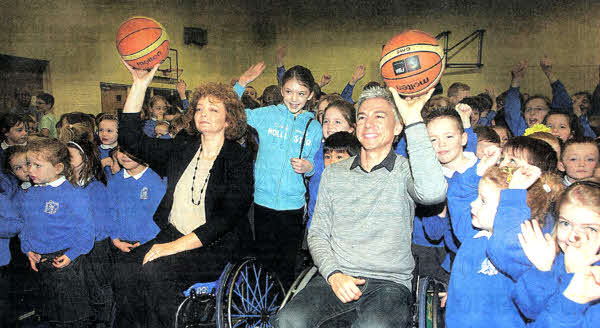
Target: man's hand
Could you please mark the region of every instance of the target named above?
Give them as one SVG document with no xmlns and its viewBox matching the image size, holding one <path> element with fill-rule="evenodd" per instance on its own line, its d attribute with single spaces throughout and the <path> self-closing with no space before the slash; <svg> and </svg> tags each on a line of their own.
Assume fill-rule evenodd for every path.
<svg viewBox="0 0 600 328">
<path fill-rule="evenodd" d="M 41 256 L 41 255 L 32 251 L 30 251 L 27 253 L 31 268 L 35 271 L 38 272 L 37 266 L 35 265 L 40 262 Z"/>
<path fill-rule="evenodd" d="M 63 254 L 63 255 L 54 259 L 52 265 L 57 268 L 63 268 L 67 266 L 71 263 L 71 260 L 67 255 Z"/>
<path fill-rule="evenodd" d="M 395 88 L 390 87 L 389 89 L 392 94 L 397 108 L 399 113 L 403 120 L 405 126 L 411 124 L 423 121 L 421 114 L 421 111 L 426 102 L 429 100 L 434 91 L 434 88 L 432 88 L 425 94 L 419 96 L 413 97 L 401 98 Z"/>
<path fill-rule="evenodd" d="M 357 300 L 363 295 L 360 289 L 356 286 L 365 284 L 366 281 L 363 279 L 358 279 L 351 276 L 346 275 L 342 273 L 335 273 L 329 277 L 328 281 L 333 291 L 340 301 L 346 303 Z"/>
<path fill-rule="evenodd" d="M 355 69 L 352 76 L 351 81 L 350 79 L 349 84 L 353 86 L 361 79 L 365 76 L 366 72 L 366 67 L 363 65 L 358 65 Z"/>
</svg>

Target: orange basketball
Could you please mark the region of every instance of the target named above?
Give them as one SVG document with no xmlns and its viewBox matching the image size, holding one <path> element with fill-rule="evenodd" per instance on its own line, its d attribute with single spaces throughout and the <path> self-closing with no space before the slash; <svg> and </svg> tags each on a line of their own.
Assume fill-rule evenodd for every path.
<svg viewBox="0 0 600 328">
<path fill-rule="evenodd" d="M 170 45 L 169 39 L 166 31 L 161 24 L 153 19 L 146 17 L 132 17 L 123 23 L 117 31 L 116 42 L 117 49 L 122 58 L 129 64 L 134 67 L 144 69 L 148 69 L 161 62 L 168 56 Z"/>
<path fill-rule="evenodd" d="M 416 96 L 425 93 L 439 82 L 445 66 L 445 58 L 443 49 L 439 44 L 434 37 L 422 31 L 414 30 L 407 30 L 395 36 L 387 42 L 382 51 L 380 62 L 380 70 L 385 83 L 389 86 L 395 88 L 399 94 L 406 96 Z"/>
</svg>

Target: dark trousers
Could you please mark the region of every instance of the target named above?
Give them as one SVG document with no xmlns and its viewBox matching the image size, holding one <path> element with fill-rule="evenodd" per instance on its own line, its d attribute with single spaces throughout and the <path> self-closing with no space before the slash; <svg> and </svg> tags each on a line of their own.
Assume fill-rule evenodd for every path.
<svg viewBox="0 0 600 328">
<path fill-rule="evenodd" d="M 429 276 L 447 284 L 449 281 L 450 274 L 442 268 L 442 264 L 445 259 L 447 253 L 444 247 L 435 247 L 423 246 L 415 244 L 412 244 L 412 251 L 416 264 L 415 271 L 412 278 L 415 279 L 419 276 Z"/>
<path fill-rule="evenodd" d="M 364 278 L 366 283 L 358 286 L 362 293 L 361 297 L 356 301 L 344 303 L 339 300 L 327 282 L 321 275 L 317 274 L 307 285 L 304 289 L 299 292 L 271 321 L 275 328 L 315 328 L 325 326 L 348 327 L 348 323 L 344 321 L 343 326 L 337 325 L 335 321 L 351 312 L 356 312 L 355 321 L 350 325 L 354 328 L 405 328 L 410 320 L 411 293 L 407 287 L 390 281 L 368 278 Z"/>
<path fill-rule="evenodd" d="M 178 306 L 183 299 L 183 291 L 197 282 L 208 282 L 217 280 L 221 272 L 232 256 L 231 251 L 238 245 L 226 245 L 235 247 L 208 248 L 204 247 L 160 258 L 142 265 L 144 256 L 154 244 L 170 242 L 183 236 L 173 226 L 163 230 L 152 240 L 127 253 L 119 254 L 116 260 L 114 291 L 117 304 L 116 327 L 172 327 Z"/>
<path fill-rule="evenodd" d="M 304 208 L 293 210 L 274 210 L 254 203 L 255 209 L 254 216 L 255 238 L 256 256 L 269 270 L 277 274 L 286 290 L 290 287 L 294 280 L 294 272 L 297 252 L 301 245 L 303 234 L 303 222 Z"/>
</svg>

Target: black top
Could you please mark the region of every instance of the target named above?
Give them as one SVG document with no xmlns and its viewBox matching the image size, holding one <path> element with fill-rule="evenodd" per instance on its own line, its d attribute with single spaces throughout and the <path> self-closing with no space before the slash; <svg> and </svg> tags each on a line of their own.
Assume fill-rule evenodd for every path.
<svg viewBox="0 0 600 328">
<path fill-rule="evenodd" d="M 239 244 L 240 240 L 250 240 L 251 234 L 247 214 L 253 199 L 254 182 L 252 157 L 250 152 L 236 142 L 225 140 L 224 144 L 214 162 L 205 191 L 205 210 L 206 223 L 200 226 L 193 231 L 205 247 L 213 247 L 219 245 L 225 245 L 229 248 Z M 123 149 L 147 163 L 156 172 L 161 176 L 167 176 L 168 182 L 166 192 L 154 215 L 154 221 L 163 230 L 169 226 L 168 218 L 172 207 L 175 188 L 182 174 L 192 160 L 201 144 L 200 135 L 190 135 L 184 129 L 173 139 L 162 139 L 150 138 L 143 133 L 143 122 L 140 118 L 139 113 L 125 113 L 120 116 L 118 136 L 118 143 Z"/>
</svg>

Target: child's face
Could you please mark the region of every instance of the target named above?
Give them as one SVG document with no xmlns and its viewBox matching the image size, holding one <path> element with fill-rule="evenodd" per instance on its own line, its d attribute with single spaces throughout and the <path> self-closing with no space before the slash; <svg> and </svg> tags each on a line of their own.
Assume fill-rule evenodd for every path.
<svg viewBox="0 0 600 328">
<path fill-rule="evenodd" d="M 323 118 L 322 123 L 323 135 L 325 139 L 334 133 L 342 131 L 350 132 L 350 133 L 354 132 L 354 129 L 344 117 L 341 111 L 336 107 L 330 107 L 326 112 Z"/>
<path fill-rule="evenodd" d="M 36 101 L 36 106 L 38 111 L 42 113 L 45 113 L 51 110 L 52 107 L 47 103 L 41 99 L 38 98 Z"/>
<path fill-rule="evenodd" d="M 516 152 L 512 149 L 508 149 L 504 148 L 502 152 L 499 167 L 513 167 L 513 168 L 525 166 L 528 162 L 526 156 L 521 152 Z"/>
<path fill-rule="evenodd" d="M 492 183 L 485 180 L 481 180 L 478 189 L 478 196 L 476 200 L 471 203 L 472 226 L 482 230 L 492 231 L 494 220 L 500 200 L 500 190 Z"/>
<path fill-rule="evenodd" d="M 79 150 L 75 148 L 71 147 L 67 147 L 68 150 L 70 155 L 70 163 L 73 170 L 76 174 L 79 174 L 83 166 L 83 158 Z"/>
<path fill-rule="evenodd" d="M 51 182 L 57 180 L 60 176 L 63 171 L 64 167 L 62 163 L 54 165 L 49 161 L 45 157 L 42 153 L 27 152 L 27 158 L 28 172 L 29 176 L 33 183 L 38 184 L 43 184 Z"/>
<path fill-rule="evenodd" d="M 255 100 L 257 100 L 257 91 L 252 87 L 247 87 L 244 92 L 244 95 L 246 95 Z"/>
<path fill-rule="evenodd" d="M 449 165 L 461 158 L 464 145 L 466 145 L 467 139 L 466 133 L 461 133 L 459 129 L 458 124 L 453 118 L 445 117 L 439 117 L 430 122 L 427 126 L 429 136 L 438 159 L 442 165 Z"/>
<path fill-rule="evenodd" d="M 167 106 L 166 102 L 160 99 L 159 99 L 154 102 L 154 103 L 151 109 L 152 116 L 155 118 L 162 118 L 166 112 L 167 108 Z"/>
<path fill-rule="evenodd" d="M 29 181 L 26 153 L 21 153 L 13 156 L 9 163 L 11 170 L 16 177 L 21 181 Z"/>
<path fill-rule="evenodd" d="M 304 85 L 299 82 L 295 77 L 289 80 L 282 86 L 281 91 L 283 98 L 283 102 L 286 106 L 290 112 L 294 114 L 299 112 L 305 106 L 306 102 L 312 98 L 313 92 L 308 88 Z"/>
<path fill-rule="evenodd" d="M 598 167 L 599 161 L 599 154 L 597 145 L 586 143 L 582 143 L 580 144 L 573 144 L 565 149 L 562 159 L 558 164 L 559 170 L 564 171 L 570 180 L 574 181 L 586 178 L 592 177 L 596 168 Z"/>
<path fill-rule="evenodd" d="M 508 132 L 506 129 L 506 128 L 499 126 L 494 126 L 493 128 L 496 133 L 500 136 L 500 146 L 501 148 L 504 147 L 504 146 L 508 140 L 509 139 Z"/>
<path fill-rule="evenodd" d="M 155 133 L 157 138 L 158 138 L 167 134 L 168 134 L 168 126 L 162 125 L 157 125 L 155 128 Z"/>
<path fill-rule="evenodd" d="M 104 120 L 99 123 L 98 130 L 98 134 L 102 144 L 111 145 L 117 142 L 118 138 L 118 133 L 117 122 L 113 120 Z"/>
<path fill-rule="evenodd" d="M 600 216 L 598 213 L 587 208 L 571 202 L 566 202 L 559 208 L 559 215 L 556 233 L 557 242 L 563 253 L 569 246 L 580 247 L 582 241 L 586 240 L 586 235 L 589 240 L 593 242 L 598 240 L 600 237 Z M 596 242 L 592 244 L 598 244 Z"/>
<path fill-rule="evenodd" d="M 324 166 L 326 167 L 331 164 L 333 164 L 350 157 L 349 153 L 345 151 L 330 151 L 332 152 L 325 153 L 324 156 Z"/>
<path fill-rule="evenodd" d="M 551 133 L 555 136 L 559 138 L 564 142 L 572 137 L 572 132 L 570 128 L 568 117 L 566 115 L 558 114 L 554 114 L 546 117 L 546 126 L 551 129 Z"/>
<path fill-rule="evenodd" d="M 523 115 L 526 123 L 528 127 L 530 127 L 536 124 L 541 124 L 543 121 L 549 110 L 548 106 L 543 99 L 536 98 L 526 103 L 526 107 Z"/>
<path fill-rule="evenodd" d="M 24 123 L 20 122 L 15 125 L 16 126 L 11 127 L 7 133 L 5 135 L 7 144 L 11 145 L 24 144 L 26 141 L 27 143 L 28 133 Z"/>
<path fill-rule="evenodd" d="M 139 167 L 141 165 L 140 164 L 134 161 L 129 157 L 125 154 L 119 151 L 117 153 L 117 157 L 118 161 L 121 166 L 122 167 L 127 170 L 133 170 Z"/>
</svg>

